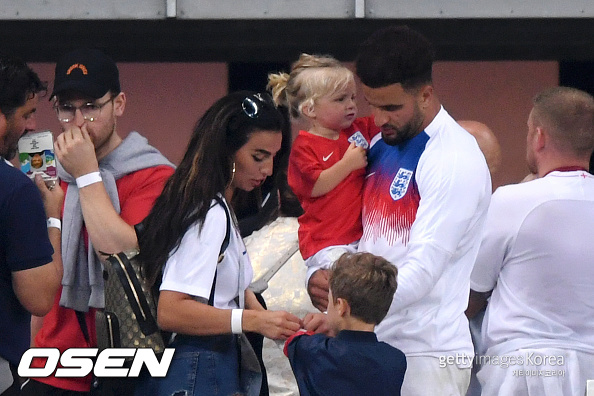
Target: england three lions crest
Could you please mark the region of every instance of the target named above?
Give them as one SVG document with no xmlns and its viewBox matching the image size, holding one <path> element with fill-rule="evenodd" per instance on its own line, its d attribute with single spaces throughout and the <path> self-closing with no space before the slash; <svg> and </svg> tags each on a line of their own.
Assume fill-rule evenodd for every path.
<svg viewBox="0 0 594 396">
<path fill-rule="evenodd" d="M 393 180 L 390 186 L 390 194 L 393 200 L 396 201 L 400 199 L 405 195 L 414 172 L 403 168 L 401 168 Z"/>
<path fill-rule="evenodd" d="M 350 143 L 354 142 L 357 147 L 361 147 L 365 149 L 369 149 L 369 145 L 367 141 L 363 135 L 360 131 L 357 131 L 348 138 L 348 142 Z"/>
</svg>

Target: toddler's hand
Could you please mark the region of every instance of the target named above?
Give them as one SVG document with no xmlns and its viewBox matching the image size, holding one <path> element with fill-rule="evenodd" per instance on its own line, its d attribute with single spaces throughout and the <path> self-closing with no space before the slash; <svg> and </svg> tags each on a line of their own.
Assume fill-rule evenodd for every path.
<svg viewBox="0 0 594 396">
<path fill-rule="evenodd" d="M 344 161 L 349 165 L 352 171 L 363 168 L 367 167 L 367 154 L 366 149 L 356 146 L 354 142 L 351 142 L 342 159 Z"/>
</svg>

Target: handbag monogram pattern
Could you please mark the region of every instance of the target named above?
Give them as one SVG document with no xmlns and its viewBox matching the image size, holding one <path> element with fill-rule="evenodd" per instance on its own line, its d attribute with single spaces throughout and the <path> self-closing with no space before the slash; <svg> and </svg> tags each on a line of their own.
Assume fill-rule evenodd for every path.
<svg viewBox="0 0 594 396">
<path fill-rule="evenodd" d="M 146 279 L 141 276 L 140 262 L 138 260 L 138 250 L 127 252 L 122 252 L 115 254 L 109 254 L 104 262 L 104 282 L 105 310 L 95 312 L 97 343 L 99 351 L 108 348 L 151 348 L 157 353 L 162 353 L 166 345 L 156 322 L 157 302 Z M 230 215 L 226 205 L 220 197 L 216 195 L 215 202 L 223 207 L 226 217 L 226 233 L 219 252 L 218 263 L 222 261 L 230 240 Z M 213 306 L 214 296 L 214 286 L 216 282 L 216 270 L 208 304 Z M 138 236 L 142 231 L 142 222 L 134 227 Z"/>
<path fill-rule="evenodd" d="M 151 348 L 157 353 L 162 353 L 165 348 L 165 344 L 156 322 L 156 302 L 149 286 L 144 278 L 140 274 L 140 265 L 136 257 L 139 251 L 125 252 L 110 255 L 104 262 L 105 310 L 96 312 L 96 324 L 97 340 L 99 351 L 108 348 Z"/>
</svg>

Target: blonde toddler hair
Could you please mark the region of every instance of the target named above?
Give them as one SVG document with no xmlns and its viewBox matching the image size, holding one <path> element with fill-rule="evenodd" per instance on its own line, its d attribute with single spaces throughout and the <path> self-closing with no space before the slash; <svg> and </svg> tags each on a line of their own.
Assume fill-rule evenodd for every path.
<svg viewBox="0 0 594 396">
<path fill-rule="evenodd" d="M 312 55 L 304 53 L 292 65 L 290 74 L 284 73 L 272 73 L 268 75 L 268 89 L 272 92 L 273 100 L 277 106 L 283 106 L 288 107 L 291 117 L 297 119 L 303 115 L 303 109 L 307 107 L 311 108 L 317 99 L 345 88 L 349 83 L 354 82 L 354 76 L 352 72 L 333 57 L 328 55 Z"/>
</svg>

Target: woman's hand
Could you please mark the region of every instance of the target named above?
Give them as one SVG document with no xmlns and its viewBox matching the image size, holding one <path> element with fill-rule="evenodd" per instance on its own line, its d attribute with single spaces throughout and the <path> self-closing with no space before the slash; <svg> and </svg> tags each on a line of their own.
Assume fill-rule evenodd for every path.
<svg viewBox="0 0 594 396">
<path fill-rule="evenodd" d="M 245 309 L 243 315 L 243 332 L 256 332 L 268 338 L 278 340 L 284 340 L 292 335 L 302 327 L 302 322 L 298 317 L 285 311 L 258 311 Z"/>
</svg>

